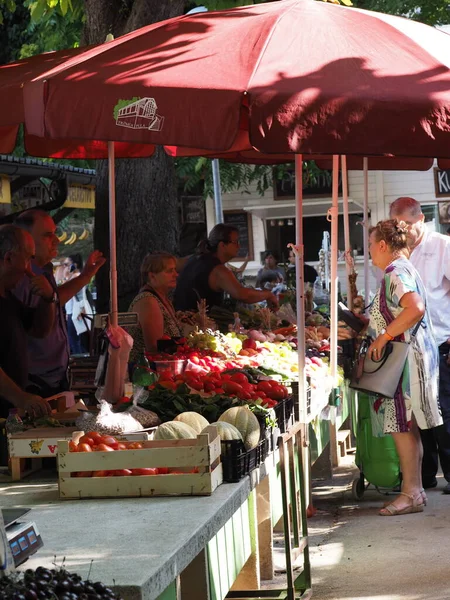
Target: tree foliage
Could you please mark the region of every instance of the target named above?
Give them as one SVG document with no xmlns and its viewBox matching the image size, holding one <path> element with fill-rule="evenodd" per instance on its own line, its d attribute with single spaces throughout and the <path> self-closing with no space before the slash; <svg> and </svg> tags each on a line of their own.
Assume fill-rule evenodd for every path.
<svg viewBox="0 0 450 600">
<path fill-rule="evenodd" d="M 394 15 L 399 15 L 431 25 L 441 25 L 450 23 L 450 5 L 448 0 L 354 0 L 353 3 L 356 7 Z"/>
</svg>

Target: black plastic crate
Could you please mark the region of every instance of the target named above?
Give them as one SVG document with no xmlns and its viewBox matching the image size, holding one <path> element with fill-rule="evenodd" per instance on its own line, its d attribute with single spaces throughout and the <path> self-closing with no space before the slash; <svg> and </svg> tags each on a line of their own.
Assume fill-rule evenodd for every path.
<svg viewBox="0 0 450 600">
<path fill-rule="evenodd" d="M 258 447 L 246 452 L 243 442 L 240 440 L 228 440 L 221 442 L 221 458 L 223 469 L 223 482 L 237 482 L 247 475 L 258 466 Z"/>
<path fill-rule="evenodd" d="M 273 434 L 272 434 L 271 438 L 262 438 L 259 443 L 256 449 L 257 455 L 257 466 L 263 463 L 269 454 L 269 453 L 273 451 L 273 445 L 275 442 Z"/>
<path fill-rule="evenodd" d="M 274 408 L 276 416 L 279 429 L 281 433 L 285 433 L 294 423 L 294 395 L 292 395 L 287 398 L 278 402 L 278 403 Z M 297 392 L 298 390 L 298 383 L 297 385 Z"/>
</svg>

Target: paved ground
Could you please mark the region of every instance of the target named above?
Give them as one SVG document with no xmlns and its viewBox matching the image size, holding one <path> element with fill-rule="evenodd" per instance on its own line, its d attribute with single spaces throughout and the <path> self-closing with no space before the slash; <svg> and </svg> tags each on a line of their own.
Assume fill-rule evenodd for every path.
<svg viewBox="0 0 450 600">
<path fill-rule="evenodd" d="M 348 464 L 337 470 L 332 481 L 315 482 L 314 495 L 314 504 L 317 509 L 316 516 L 308 520 L 313 580 L 313 597 L 322 600 L 450 600 L 450 495 L 441 494 L 445 481 L 440 477 L 437 489 L 427 491 L 429 502 L 423 513 L 393 517 L 380 517 L 377 510 L 387 498 L 374 490 L 367 490 L 362 501 L 354 501 L 351 492 L 351 484 L 356 474 L 351 460 L 347 457 Z"/>
</svg>

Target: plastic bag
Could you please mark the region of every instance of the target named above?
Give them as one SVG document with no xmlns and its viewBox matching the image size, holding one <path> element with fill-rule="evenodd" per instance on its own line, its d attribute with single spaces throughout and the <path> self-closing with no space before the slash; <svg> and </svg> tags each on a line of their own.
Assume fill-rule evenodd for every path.
<svg viewBox="0 0 450 600">
<path fill-rule="evenodd" d="M 91 413 L 81 415 L 76 421 L 76 425 L 80 430 L 89 431 L 97 431 L 101 433 L 119 434 L 126 432 L 142 431 L 143 427 L 140 422 L 127 412 L 117 413 L 112 413 L 111 406 L 106 400 L 100 400 L 99 405 L 100 411 L 96 416 Z"/>
</svg>

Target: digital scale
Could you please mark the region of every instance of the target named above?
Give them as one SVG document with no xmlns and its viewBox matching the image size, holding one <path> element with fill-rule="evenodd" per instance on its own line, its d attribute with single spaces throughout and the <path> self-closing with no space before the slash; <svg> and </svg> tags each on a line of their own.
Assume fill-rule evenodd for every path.
<svg viewBox="0 0 450 600">
<path fill-rule="evenodd" d="M 41 547 L 43 546 L 43 542 L 35 523 L 31 521 L 20 521 L 20 519 L 29 513 L 31 509 L 27 508 L 3 508 L 2 511 L 6 534 L 14 561 L 16 567 L 24 562 Z"/>
</svg>

